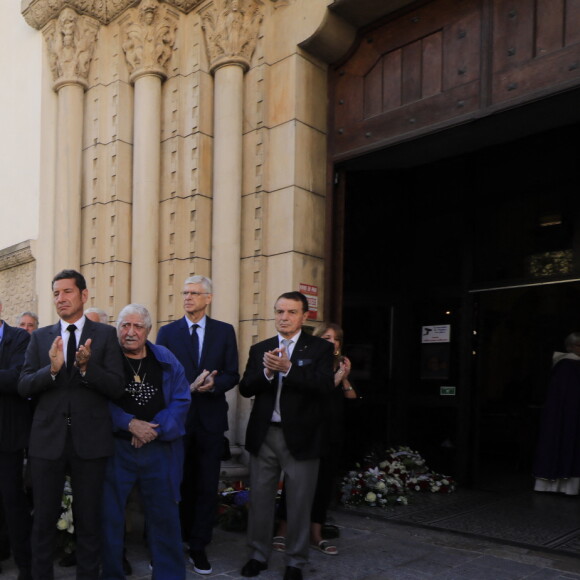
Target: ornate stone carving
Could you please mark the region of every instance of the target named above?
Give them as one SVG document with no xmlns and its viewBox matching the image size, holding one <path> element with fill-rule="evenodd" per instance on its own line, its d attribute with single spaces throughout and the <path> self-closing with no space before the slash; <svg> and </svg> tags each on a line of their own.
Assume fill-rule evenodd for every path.
<svg viewBox="0 0 580 580">
<path fill-rule="evenodd" d="M 204 0 L 165 0 L 170 4 L 176 8 L 180 9 L 183 13 L 188 13 L 192 10 L 200 5 Z"/>
<path fill-rule="evenodd" d="M 30 241 L 26 241 L 6 248 L 0 251 L 0 271 L 12 268 L 34 261 L 35 259 L 33 255 Z"/>
<path fill-rule="evenodd" d="M 139 0 L 24 0 L 22 12 L 27 23 L 34 28 L 41 29 L 66 6 L 73 8 L 78 13 L 95 18 L 102 24 L 108 24 L 126 10 L 138 3 Z M 166 0 L 167 4 L 176 8 L 185 13 L 189 12 L 206 0 Z"/>
<path fill-rule="evenodd" d="M 72 8 L 65 7 L 57 19 L 46 28 L 44 32 L 48 48 L 50 67 L 52 71 L 56 90 L 64 84 L 72 82 L 80 84 L 86 89 L 88 85 L 87 81 L 90 63 L 92 58 L 99 26 L 98 22 L 89 17 L 78 15 Z"/>
<path fill-rule="evenodd" d="M 124 28 L 124 41 L 122 46 L 131 75 L 131 82 L 143 74 L 153 73 L 165 78 L 165 66 L 171 57 L 175 41 L 176 21 L 164 5 L 160 4 L 158 0 L 143 0 L 138 8 L 133 10 Z"/>
<path fill-rule="evenodd" d="M 256 46 L 260 25 L 263 19 L 263 14 L 261 8 L 263 4 L 262 0 L 216 0 L 215 4 L 202 13 L 202 27 L 205 34 L 207 50 L 212 72 L 221 65 L 232 63 L 238 63 L 247 70 L 250 65 L 250 61 Z"/>
</svg>

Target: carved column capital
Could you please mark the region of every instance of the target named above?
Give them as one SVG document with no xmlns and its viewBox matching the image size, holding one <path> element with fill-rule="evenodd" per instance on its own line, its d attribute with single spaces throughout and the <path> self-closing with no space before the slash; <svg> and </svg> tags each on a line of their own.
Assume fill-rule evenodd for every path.
<svg viewBox="0 0 580 580">
<path fill-rule="evenodd" d="M 41 29 L 66 6 L 73 8 L 77 13 L 96 18 L 102 25 L 107 25 L 131 7 L 137 4 L 139 0 L 22 0 L 22 13 L 27 23 L 34 28 Z M 165 0 L 166 3 L 184 13 L 188 13 L 201 5 L 206 0 Z"/>
<path fill-rule="evenodd" d="M 97 37 L 99 26 L 98 21 L 86 16 L 80 16 L 71 8 L 65 7 L 60 13 L 57 19 L 52 20 L 44 30 L 44 34 L 48 49 L 49 62 L 53 75 L 55 92 L 64 84 L 80 84 L 85 90 L 88 86 L 88 75 L 90 63 L 92 58 Z"/>
<path fill-rule="evenodd" d="M 212 74 L 219 67 L 230 64 L 240 65 L 245 71 L 249 69 L 251 58 L 255 49 L 261 23 L 263 19 L 262 0 L 216 0 L 214 4 L 202 13 L 202 26 L 205 36 L 210 67 Z"/>
<path fill-rule="evenodd" d="M 174 47 L 177 25 L 177 17 L 170 12 L 165 4 L 161 4 L 158 0 L 142 0 L 140 6 L 130 11 L 123 27 L 123 42 L 122 46 L 129 69 L 132 84 L 141 76 L 148 74 L 156 75 L 164 79 L 166 75 L 166 66 L 172 55 Z"/>
</svg>

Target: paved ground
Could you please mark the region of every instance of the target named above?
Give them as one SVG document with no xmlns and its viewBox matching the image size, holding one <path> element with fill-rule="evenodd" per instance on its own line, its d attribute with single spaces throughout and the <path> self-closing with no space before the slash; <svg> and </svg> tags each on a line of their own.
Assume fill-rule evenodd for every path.
<svg viewBox="0 0 580 580">
<path fill-rule="evenodd" d="M 343 511 L 331 513 L 342 534 L 337 541 L 340 551 L 339 556 L 328 556 L 313 550 L 310 563 L 305 570 L 305 580 L 417 580 L 431 578 L 450 580 L 505 580 L 520 579 L 549 580 L 580 579 L 580 558 L 571 555 L 516 546 L 446 531 L 417 527 Z M 214 571 L 208 579 L 223 580 L 240 578 L 239 570 L 247 558 L 244 534 L 216 529 L 215 538 L 208 552 Z M 148 565 L 148 554 L 138 534 L 131 534 L 128 546 L 129 558 L 134 568 L 132 579 L 138 580 L 152 577 Z M 260 580 L 282 579 L 284 567 L 283 555 L 274 553 L 268 570 L 259 575 Z M 17 578 L 13 563 L 9 560 L 3 562 L 4 578 L 11 580 Z M 56 566 L 56 578 L 71 579 L 75 577 L 74 568 L 60 568 Z M 188 580 L 201 578 L 188 566 Z"/>
</svg>

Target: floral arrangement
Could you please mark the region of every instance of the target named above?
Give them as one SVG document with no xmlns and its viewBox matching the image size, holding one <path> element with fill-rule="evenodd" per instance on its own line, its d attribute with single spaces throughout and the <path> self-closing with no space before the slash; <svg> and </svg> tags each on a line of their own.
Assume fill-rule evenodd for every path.
<svg viewBox="0 0 580 580">
<path fill-rule="evenodd" d="M 395 505 L 407 505 L 409 493 L 429 491 L 433 493 L 452 493 L 455 489 L 455 483 L 451 477 L 436 473 L 429 470 L 424 459 L 419 454 L 408 447 L 402 446 L 395 448 L 391 448 L 380 454 L 374 453 L 365 458 L 357 471 L 351 471 L 342 479 L 341 502 L 346 505 L 357 506 L 362 505 L 384 507 Z"/>
<path fill-rule="evenodd" d="M 64 552 L 71 553 L 74 549 L 75 544 L 74 539 L 74 526 L 72 506 L 73 498 L 70 476 L 66 476 L 61 503 L 61 514 L 57 522 L 57 528 L 59 531 L 59 543 Z"/>
<path fill-rule="evenodd" d="M 248 516 L 247 503 L 249 499 L 249 490 L 242 481 L 236 481 L 231 486 L 222 488 L 218 494 L 218 524 L 224 529 L 231 531 L 242 531 L 246 529 Z"/>
<path fill-rule="evenodd" d="M 218 493 L 218 525 L 224 529 L 231 531 L 243 531 L 247 528 L 248 516 L 248 502 L 250 498 L 250 488 L 242 481 L 237 481 L 226 487 L 224 483 Z M 278 503 L 282 489 L 282 484 L 279 484 L 276 496 L 276 506 Z"/>
</svg>

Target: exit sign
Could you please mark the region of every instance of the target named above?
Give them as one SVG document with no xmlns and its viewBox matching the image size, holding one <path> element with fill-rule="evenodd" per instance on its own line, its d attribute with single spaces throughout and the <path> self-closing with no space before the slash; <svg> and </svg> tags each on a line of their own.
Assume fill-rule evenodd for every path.
<svg viewBox="0 0 580 580">
<path fill-rule="evenodd" d="M 454 386 L 441 386 L 440 389 L 440 395 L 443 396 L 455 396 L 456 394 L 456 387 Z"/>
</svg>

